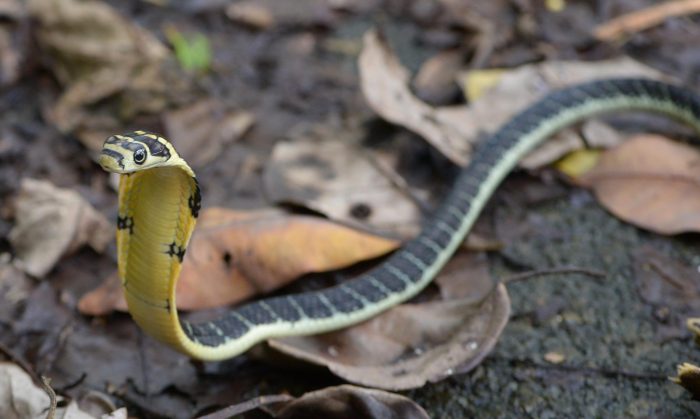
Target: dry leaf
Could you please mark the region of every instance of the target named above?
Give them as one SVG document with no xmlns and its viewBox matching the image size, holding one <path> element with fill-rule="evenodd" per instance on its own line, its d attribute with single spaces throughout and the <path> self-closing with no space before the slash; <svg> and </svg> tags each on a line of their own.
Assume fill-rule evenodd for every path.
<svg viewBox="0 0 700 419">
<path fill-rule="evenodd" d="M 580 177 L 594 168 L 600 158 L 601 151 L 596 149 L 579 149 L 568 154 L 558 161 L 555 166 L 561 172 L 574 179 Z"/>
<path fill-rule="evenodd" d="M 403 126 L 419 134 L 451 160 L 459 164 L 466 164 L 471 147 L 470 140 L 458 126 L 464 123 L 464 115 L 467 110 L 463 107 L 434 109 L 415 97 L 408 87 L 409 73 L 400 63 L 385 41 L 377 32 L 372 30 L 364 34 L 364 45 L 359 58 L 359 66 L 362 91 L 371 108 L 386 120 Z"/>
<path fill-rule="evenodd" d="M 301 205 L 319 212 L 333 219 L 392 233 L 402 237 L 410 237 L 417 233 L 421 222 L 421 215 L 417 206 L 405 191 L 400 190 L 392 179 L 383 171 L 381 166 L 346 133 L 322 133 L 306 133 L 292 141 L 277 143 L 266 167 L 263 177 L 266 193 L 271 200 Z"/>
<path fill-rule="evenodd" d="M 51 400 L 45 390 L 34 384 L 31 377 L 17 365 L 3 361 L 0 365 L 0 416 L 4 419 L 46 419 Z M 53 417 L 57 419 L 94 419 L 94 417 L 81 410 L 74 400 L 66 406 L 57 408 Z M 126 418 L 126 409 L 119 409 L 124 412 L 119 416 L 112 416 Z M 120 411 L 115 411 L 114 414 Z"/>
<path fill-rule="evenodd" d="M 15 205 L 16 223 L 9 236 L 10 241 L 22 263 L 22 268 L 31 275 L 41 277 L 50 271 L 61 256 L 68 254 L 86 244 L 101 253 L 114 236 L 114 227 L 102 214 L 97 211 L 77 193 L 71 190 L 57 188 L 48 182 L 31 179 L 23 179 Z"/>
<path fill-rule="evenodd" d="M 164 123 L 170 140 L 182 156 L 195 168 L 204 166 L 221 154 L 224 148 L 241 137 L 253 126 L 254 118 L 251 113 L 243 111 L 226 111 L 222 103 L 214 100 L 204 100 L 184 108 L 166 113 L 164 117 Z"/>
<path fill-rule="evenodd" d="M 638 291 L 643 300 L 651 304 L 671 307 L 674 314 L 700 314 L 700 272 L 692 265 L 666 255 L 654 247 L 647 245 L 633 251 L 635 266 L 635 276 L 639 283 Z"/>
<path fill-rule="evenodd" d="M 170 55 L 166 47 L 147 31 L 123 17 L 107 4 L 98 1 L 60 0 L 32 0 L 28 3 L 31 16 L 37 21 L 36 39 L 45 56 L 49 58 L 47 67 L 66 88 L 49 113 L 52 120 L 63 132 L 75 132 L 90 150 L 99 150 L 107 134 L 119 130 L 122 125 L 119 117 L 126 119 L 140 112 L 156 112 L 162 109 L 172 97 L 183 97 L 185 81 L 178 75 L 170 74 L 163 65 Z M 116 113 L 114 106 L 106 106 L 100 114 L 100 101 L 114 95 L 119 95 L 118 108 Z"/>
<path fill-rule="evenodd" d="M 674 234 L 690 231 L 700 231 L 700 152 L 694 147 L 654 135 L 641 135 L 632 138 L 616 148 L 603 153 L 598 164 L 594 168 L 579 179 L 583 184 L 592 188 L 600 202 L 616 216 L 628 222 L 661 234 Z"/>
<path fill-rule="evenodd" d="M 437 381 L 456 373 L 465 372 L 475 367 L 489 353 L 508 320 L 511 305 L 504 285 L 498 285 L 495 289 L 487 272 L 471 269 L 463 269 L 460 265 L 461 255 L 450 263 L 439 279 L 440 286 L 452 290 L 448 300 L 399 305 L 372 319 L 344 330 L 316 336 L 283 338 L 269 341 L 271 346 L 287 354 L 306 361 L 325 366 L 333 373 L 350 382 L 373 387 L 396 390 L 420 387 L 429 381 Z M 463 284 L 471 284 L 468 290 Z"/>
<path fill-rule="evenodd" d="M 374 389 L 370 389 L 349 385 L 343 385 L 336 387 L 330 387 L 308 393 L 295 400 L 265 407 L 264 409 L 271 413 L 274 418 L 283 419 L 305 419 L 309 418 L 342 419 L 356 418 L 371 419 L 428 419 L 429 417 L 425 410 L 413 401 L 404 396 Z"/>
<path fill-rule="evenodd" d="M 356 230 L 316 217 L 287 215 L 278 211 L 239 212 L 221 208 L 210 208 L 203 211 L 185 257 L 177 289 L 178 309 L 189 310 L 217 307 L 238 302 L 261 293 L 267 293 L 289 283 L 307 273 L 339 269 L 367 259 L 375 258 L 393 250 L 398 246 L 399 242 Z M 79 308 L 84 314 L 98 315 L 105 314 L 116 308 L 122 310 L 126 308 L 117 278 L 113 276 L 98 288 L 87 294 L 80 301 Z"/>
<path fill-rule="evenodd" d="M 661 75 L 656 71 L 628 58 L 588 63 L 584 62 L 548 62 L 523 66 L 502 74 L 499 81 L 479 98 L 468 106 L 458 106 L 433 108 L 417 99 L 408 88 L 409 74 L 380 36 L 374 31 L 369 31 L 364 38 L 364 47 L 359 59 L 361 86 L 366 99 L 374 111 L 389 121 L 403 126 L 419 134 L 449 159 L 457 164 L 464 165 L 468 162 L 475 143 L 483 132 L 492 133 L 516 114 L 553 90 L 566 86 L 596 79 L 615 77 L 643 77 L 660 79 Z M 585 146 L 579 135 L 569 131 L 566 135 L 559 135 L 557 140 L 549 140 L 535 150 L 521 162 L 521 167 L 536 168 L 553 161 L 570 151 Z M 460 77 L 469 88 L 464 88 L 467 93 L 475 91 L 473 79 L 483 71 L 487 71 L 483 84 L 492 84 L 494 76 L 493 70 L 475 70 L 466 72 Z M 607 140 L 604 145 L 597 144 L 594 139 L 587 144 L 594 147 L 609 145 Z"/>
</svg>

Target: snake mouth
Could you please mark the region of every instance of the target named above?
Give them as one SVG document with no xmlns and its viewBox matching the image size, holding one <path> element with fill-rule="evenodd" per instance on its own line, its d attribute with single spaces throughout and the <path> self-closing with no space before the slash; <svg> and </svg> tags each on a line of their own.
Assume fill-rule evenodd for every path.
<svg viewBox="0 0 700 419">
<path fill-rule="evenodd" d="M 102 149 L 101 153 L 98 159 L 98 162 L 103 169 L 110 172 L 121 173 L 127 173 L 123 161 L 125 157 L 121 154 L 113 150 L 104 148 L 106 149 Z"/>
</svg>

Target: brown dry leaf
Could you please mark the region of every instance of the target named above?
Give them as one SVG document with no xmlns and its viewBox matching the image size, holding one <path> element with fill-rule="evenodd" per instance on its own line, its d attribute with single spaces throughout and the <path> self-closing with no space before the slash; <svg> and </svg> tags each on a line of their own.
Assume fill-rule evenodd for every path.
<svg viewBox="0 0 700 419">
<path fill-rule="evenodd" d="M 45 390 L 33 383 L 32 378 L 17 365 L 3 361 L 0 365 L 0 417 L 7 419 L 46 418 L 51 401 Z M 57 408 L 53 417 L 57 419 L 94 419 L 95 417 L 81 410 L 75 401 L 71 401 L 67 406 Z M 121 417 L 126 418 L 126 409 L 120 409 L 112 414 L 116 414 L 121 411 L 120 416 L 111 416 L 116 418 Z"/>
<path fill-rule="evenodd" d="M 10 241 L 22 263 L 22 269 L 33 276 L 42 277 L 49 272 L 61 257 L 74 251 L 86 244 L 101 253 L 114 238 L 114 227 L 102 214 L 97 211 L 77 193 L 71 190 L 58 188 L 45 181 L 30 179 L 23 179 L 15 205 L 16 223 L 9 236 Z"/>
<path fill-rule="evenodd" d="M 181 155 L 195 168 L 203 166 L 215 159 L 228 145 L 242 137 L 252 126 L 255 120 L 251 113 L 243 111 L 226 111 L 223 104 L 215 100 L 203 100 L 187 107 L 166 113 L 164 117 L 164 122 L 169 139 Z"/>
<path fill-rule="evenodd" d="M 268 197 L 275 202 L 283 202 L 301 205 L 321 213 L 333 219 L 394 234 L 400 237 L 409 237 L 417 233 L 421 220 L 421 215 L 410 191 L 397 187 L 396 183 L 383 168 L 390 165 L 360 147 L 350 132 L 319 132 L 317 127 L 315 131 L 293 136 L 292 141 L 277 142 L 263 174 L 264 185 Z"/>
<path fill-rule="evenodd" d="M 334 386 L 304 394 L 299 399 L 285 394 L 257 397 L 198 418 L 199 419 L 224 419 L 240 415 L 244 413 L 259 409 L 264 411 L 275 418 L 284 419 L 302 419 L 313 418 L 336 419 L 364 418 L 369 419 L 427 419 L 428 415 L 418 404 L 403 396 L 379 390 L 362 388 L 350 385 Z"/>
<path fill-rule="evenodd" d="M 442 289 L 450 289 L 448 299 L 421 303 L 400 305 L 366 322 L 344 330 L 316 336 L 283 338 L 269 341 L 271 346 L 287 354 L 306 361 L 327 367 L 333 373 L 350 382 L 368 386 L 393 390 L 399 390 L 419 387 L 430 381 L 438 381 L 456 373 L 466 372 L 478 365 L 494 346 L 509 317 L 510 304 L 506 288 L 501 284 L 495 287 L 486 270 L 479 267 L 463 269 L 465 254 L 461 254 L 451 262 L 440 276 L 439 283 Z"/>
<path fill-rule="evenodd" d="M 696 148 L 655 135 L 639 135 L 604 153 L 595 167 L 579 179 L 583 184 L 592 188 L 600 202 L 616 216 L 628 222 L 661 234 L 674 234 L 690 231 L 700 231 L 700 153 Z"/>
<path fill-rule="evenodd" d="M 99 150 L 105 137 L 103 133 L 118 130 L 121 125 L 118 117 L 126 119 L 140 112 L 155 112 L 161 110 L 168 102 L 168 98 L 177 95 L 183 90 L 181 77 L 173 77 L 166 72 L 164 64 L 170 55 L 166 47 L 147 31 L 126 19 L 105 3 L 91 0 L 86 1 L 70 0 L 32 0 L 28 3 L 31 16 L 37 21 L 36 36 L 38 44 L 50 61 L 45 64 L 66 89 L 49 112 L 52 121 L 64 132 L 76 132 L 90 150 Z M 118 113 L 113 106 L 98 115 L 99 104 L 103 99 L 119 94 Z"/>
<path fill-rule="evenodd" d="M 298 399 L 276 405 L 265 406 L 264 410 L 270 412 L 274 418 L 283 419 L 300 419 L 313 418 L 336 419 L 362 418 L 371 419 L 428 419 L 429 417 L 425 410 L 412 400 L 404 396 L 374 389 L 370 389 L 349 385 L 334 386 L 305 394 Z"/>
<path fill-rule="evenodd" d="M 349 266 L 360 261 L 381 256 L 395 249 L 399 245 L 397 241 L 369 234 L 316 217 L 288 215 L 279 211 L 240 212 L 221 208 L 210 208 L 203 211 L 185 257 L 177 289 L 178 309 L 190 310 L 217 307 L 238 302 L 256 295 L 273 291 L 307 273 L 334 270 Z M 79 308 L 84 314 L 98 315 L 105 314 L 115 309 L 126 309 L 117 278 L 113 276 L 98 288 L 85 295 L 79 303 Z"/>
<path fill-rule="evenodd" d="M 491 133 L 514 116 L 550 91 L 569 85 L 600 78 L 640 76 L 659 79 L 661 75 L 654 70 L 628 58 L 588 63 L 584 62 L 549 62 L 523 66 L 504 73 L 499 83 L 490 89 L 478 100 L 468 106 L 458 106 L 434 108 L 419 100 L 408 89 L 409 74 L 376 31 L 370 31 L 364 35 L 364 47 L 359 59 L 361 86 L 366 99 L 374 111 L 389 121 L 403 126 L 419 134 L 449 159 L 457 164 L 464 165 L 468 163 L 473 146 L 483 132 Z M 570 133 L 555 141 L 549 140 L 523 160 L 520 165 L 527 168 L 534 168 L 553 161 L 570 151 L 584 145 L 579 136 Z M 466 85 L 473 71 L 464 73 L 461 77 Z M 595 142 L 589 146 L 599 146 Z"/>
<path fill-rule="evenodd" d="M 630 35 L 650 28 L 660 24 L 669 18 L 698 13 L 700 13 L 700 0 L 674 0 L 635 11 L 618 17 L 596 27 L 594 31 L 594 36 L 601 41 L 612 41 L 625 35 Z"/>
</svg>

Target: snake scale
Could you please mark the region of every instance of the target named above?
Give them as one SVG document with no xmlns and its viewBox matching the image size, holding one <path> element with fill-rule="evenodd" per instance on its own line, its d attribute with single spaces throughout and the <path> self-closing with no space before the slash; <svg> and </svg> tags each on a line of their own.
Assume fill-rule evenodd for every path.
<svg viewBox="0 0 700 419">
<path fill-rule="evenodd" d="M 194 172 L 165 138 L 142 131 L 107 138 L 98 161 L 105 170 L 120 174 L 118 227 L 117 236 L 119 272 L 131 315 L 146 332 L 186 354 L 202 360 L 220 360 L 236 356 L 260 341 L 273 337 L 315 334 L 343 328 L 367 319 L 414 296 L 430 283 L 461 243 L 495 189 L 522 157 L 558 130 L 592 115 L 623 110 L 639 110 L 660 113 L 685 123 L 700 134 L 700 98 L 687 89 L 662 82 L 642 79 L 610 79 L 590 82 L 551 93 L 513 118 L 477 148 L 468 166 L 462 170 L 444 201 L 416 238 L 412 239 L 380 265 L 364 275 L 327 289 L 295 295 L 275 297 L 247 303 L 212 321 L 193 323 L 179 319 L 175 299 L 175 289 L 184 255 L 200 209 L 200 191 Z M 206 286 L 206 278 L 201 278 L 201 286 Z"/>
</svg>

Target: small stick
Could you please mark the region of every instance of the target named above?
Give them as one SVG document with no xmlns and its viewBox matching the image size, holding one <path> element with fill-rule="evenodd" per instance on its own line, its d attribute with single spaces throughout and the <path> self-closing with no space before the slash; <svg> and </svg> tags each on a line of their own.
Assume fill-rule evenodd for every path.
<svg viewBox="0 0 700 419">
<path fill-rule="evenodd" d="M 669 18 L 691 14 L 700 13 L 700 0 L 677 0 L 667 2 L 623 15 L 597 26 L 594 31 L 595 38 L 601 41 L 610 41 L 626 34 L 631 34 L 645 30 L 657 25 Z"/>
<path fill-rule="evenodd" d="M 605 278 L 606 274 L 600 271 L 583 268 L 573 267 L 565 267 L 563 268 L 557 268 L 529 271 L 512 275 L 503 279 L 502 282 L 507 283 L 529 279 L 534 277 L 565 274 L 580 274 L 596 278 Z"/>
<path fill-rule="evenodd" d="M 277 395 L 271 395 L 261 396 L 233 405 L 198 418 L 199 419 L 225 419 L 251 410 L 261 406 L 269 404 L 289 401 L 295 399 L 292 396 L 284 394 Z"/>
<path fill-rule="evenodd" d="M 41 380 L 42 386 L 45 392 L 49 395 L 50 403 L 49 410 L 47 414 L 46 419 L 54 419 L 55 414 L 57 405 L 57 401 L 55 391 L 51 388 L 50 384 L 51 380 L 50 378 L 42 375 Z"/>
</svg>

